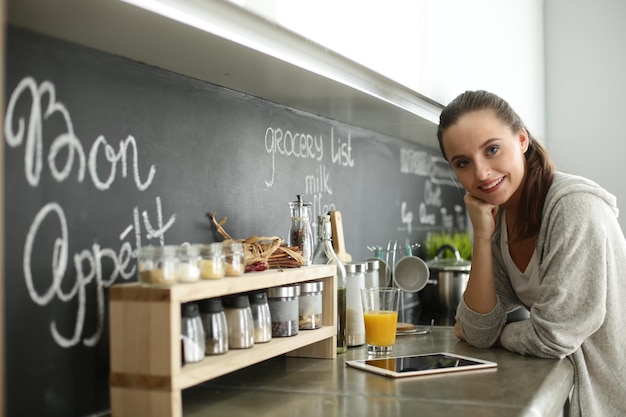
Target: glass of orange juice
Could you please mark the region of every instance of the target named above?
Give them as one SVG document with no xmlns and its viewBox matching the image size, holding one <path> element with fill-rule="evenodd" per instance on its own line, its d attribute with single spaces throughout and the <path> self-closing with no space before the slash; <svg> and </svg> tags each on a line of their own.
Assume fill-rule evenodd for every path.
<svg viewBox="0 0 626 417">
<path fill-rule="evenodd" d="M 398 309 L 401 291 L 399 288 L 385 287 L 379 287 L 377 288 L 365 288 L 361 289 L 361 294 L 363 305 L 366 340 L 368 353 L 378 355 L 387 355 L 392 353 L 396 338 L 396 330 L 398 314 Z"/>
</svg>

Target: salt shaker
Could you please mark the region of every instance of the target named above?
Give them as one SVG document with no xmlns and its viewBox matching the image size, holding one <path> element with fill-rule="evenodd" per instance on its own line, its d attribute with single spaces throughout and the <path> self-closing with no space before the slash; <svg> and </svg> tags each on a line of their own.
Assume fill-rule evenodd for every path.
<svg viewBox="0 0 626 417">
<path fill-rule="evenodd" d="M 270 342 L 272 334 L 271 323 L 271 318 L 266 291 L 257 291 L 249 294 L 250 307 L 252 312 L 252 316 L 254 325 L 254 342 L 259 343 Z"/>
<path fill-rule="evenodd" d="M 199 308 L 197 303 L 185 303 L 181 305 L 181 334 L 184 363 L 188 363 L 199 362 L 203 360 L 205 355 L 205 343 L 203 327 L 199 312 Z"/>
<path fill-rule="evenodd" d="M 203 329 L 205 334 L 205 354 L 208 355 L 222 354 L 228 352 L 228 328 L 221 298 L 212 298 L 199 302 L 199 308 L 203 325 Z"/>
<path fill-rule="evenodd" d="M 226 297 L 223 300 L 227 322 L 229 347 L 233 349 L 251 348 L 254 344 L 254 325 L 248 296 L 244 294 L 239 294 Z"/>
</svg>

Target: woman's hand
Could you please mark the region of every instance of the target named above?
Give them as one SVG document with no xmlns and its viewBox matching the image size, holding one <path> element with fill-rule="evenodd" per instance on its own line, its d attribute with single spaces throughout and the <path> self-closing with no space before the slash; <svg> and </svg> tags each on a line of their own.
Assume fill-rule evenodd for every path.
<svg viewBox="0 0 626 417">
<path fill-rule="evenodd" d="M 490 204 L 473 196 L 468 193 L 465 195 L 464 200 L 473 228 L 475 238 L 490 240 L 495 231 L 495 220 L 498 210 L 498 206 Z"/>
</svg>

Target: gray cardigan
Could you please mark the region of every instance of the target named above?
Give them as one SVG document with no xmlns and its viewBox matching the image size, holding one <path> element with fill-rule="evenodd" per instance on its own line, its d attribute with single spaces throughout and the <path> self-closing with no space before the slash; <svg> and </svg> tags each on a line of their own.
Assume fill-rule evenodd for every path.
<svg viewBox="0 0 626 417">
<path fill-rule="evenodd" d="M 509 324 L 502 333 L 501 344 L 505 349 L 525 355 L 559 359 L 567 357 L 575 367 L 575 379 L 570 412 L 572 416 L 599 417 L 626 416 L 626 241 L 617 220 L 618 211 L 615 197 L 590 180 L 557 172 L 546 198 L 541 225 L 537 240 L 540 286 L 536 303 L 530 308 L 530 319 Z M 501 215 L 499 215 L 493 238 L 494 272 L 498 302 L 493 311 L 484 315 L 471 311 L 462 300 L 457 310 L 458 320 L 467 341 L 478 347 L 489 347 L 494 344 L 506 319 L 506 312 L 523 305 L 517 297 L 506 274 L 499 244 Z"/>
</svg>

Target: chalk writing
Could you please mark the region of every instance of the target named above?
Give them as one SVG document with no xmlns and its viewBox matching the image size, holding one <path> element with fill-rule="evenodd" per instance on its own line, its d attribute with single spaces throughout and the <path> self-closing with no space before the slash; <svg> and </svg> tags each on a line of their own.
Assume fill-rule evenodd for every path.
<svg viewBox="0 0 626 417">
<path fill-rule="evenodd" d="M 409 211 L 407 211 L 407 203 L 403 201 L 401 204 L 401 219 L 403 224 L 406 224 L 407 233 L 411 234 L 412 230 L 413 213 Z"/>
<path fill-rule="evenodd" d="M 423 225 L 435 225 L 436 223 L 436 215 L 433 213 L 428 213 L 428 211 L 426 206 L 423 202 L 419 204 L 419 209 L 418 213 L 419 223 Z"/>
<path fill-rule="evenodd" d="M 265 184 L 268 188 L 273 185 L 275 177 L 275 159 L 277 153 L 283 156 L 322 161 L 324 154 L 322 136 L 315 136 L 310 134 L 298 133 L 293 133 L 288 130 L 284 131 L 280 128 L 267 127 L 264 138 L 266 152 L 272 155 L 272 173 L 270 181 L 265 180 Z"/>
<path fill-rule="evenodd" d="M 48 166 L 52 176 L 59 183 L 68 178 L 74 166 L 74 159 L 78 159 L 76 172 L 78 183 L 83 181 L 87 164 L 85 153 L 80 141 L 75 135 L 70 115 L 64 104 L 56 100 L 55 86 L 46 80 L 38 86 L 33 77 L 25 77 L 20 82 L 12 94 L 8 103 L 4 129 L 6 143 L 12 147 L 24 146 L 24 161 L 25 175 L 29 184 L 34 187 L 38 186 L 43 171 L 43 121 L 59 115 L 65 124 L 66 131 L 54 138 L 50 145 L 50 151 L 47 156 Z M 150 186 L 155 174 L 154 164 L 150 168 L 146 180 L 142 181 L 139 174 L 136 140 L 131 136 L 120 142 L 118 153 L 101 135 L 93 144 L 89 154 L 88 169 L 92 182 L 96 189 L 107 190 L 115 179 L 117 170 L 117 164 L 121 163 L 121 176 L 127 177 L 127 154 L 129 149 L 133 149 L 133 178 L 138 189 L 144 191 Z M 26 93 L 30 93 L 31 104 L 27 129 L 25 133 L 25 120 L 21 117 L 15 120 L 15 108 L 18 102 Z M 103 182 L 98 178 L 96 163 L 101 149 L 110 165 L 109 177 Z M 57 166 L 57 156 L 62 153 L 66 162 L 60 170 Z M 42 107 L 43 97 L 48 97 L 45 112 Z M 17 124 L 17 131 L 12 130 Z"/>
<path fill-rule="evenodd" d="M 95 346 L 101 338 L 105 315 L 105 290 L 119 278 L 127 280 L 137 275 L 133 261 L 142 245 L 142 229 L 146 231 L 145 239 L 157 239 L 163 246 L 165 233 L 174 223 L 177 216 L 171 215 L 165 222 L 160 197 L 156 197 L 156 219 L 152 220 L 146 209 L 140 212 L 137 206 L 132 210 L 132 222 L 119 235 L 120 244 L 117 250 L 112 247 L 104 247 L 94 239 L 90 247 L 77 251 L 70 260 L 69 252 L 71 232 L 62 206 L 56 202 L 48 202 L 36 214 L 26 235 L 22 263 L 25 285 L 32 301 L 39 306 L 46 306 L 55 300 L 65 303 L 76 302 L 76 312 L 71 335 L 62 335 L 55 317 L 50 320 L 50 332 L 53 339 L 59 346 L 67 348 L 81 343 L 86 346 Z M 47 80 L 38 85 L 33 77 L 24 77 L 11 95 L 7 108 L 4 130 L 7 145 L 13 148 L 24 146 L 24 173 L 27 183 L 34 188 L 38 187 L 44 173 L 44 159 L 47 160 L 49 175 L 59 183 L 64 183 L 74 171 L 79 184 L 83 181 L 87 172 L 94 188 L 101 191 L 108 190 L 118 177 L 127 178 L 131 161 L 134 184 L 138 191 L 146 191 L 153 181 L 156 173 L 155 165 L 151 165 L 145 178 L 141 177 L 139 170 L 139 151 L 135 138 L 129 135 L 126 139 L 120 141 L 117 149 L 108 143 L 104 136 L 98 136 L 91 146 L 87 157 L 80 140 L 75 135 L 70 114 L 64 104 L 56 100 L 55 86 Z M 33 254 L 44 222 L 57 225 L 59 231 L 49 255 L 50 268 L 33 268 L 35 259 L 47 259 L 44 253 Z M 83 334 L 87 309 L 87 287 L 92 284 L 96 286 L 97 324 L 92 334 Z M 44 156 L 44 122 L 54 117 L 61 117 L 65 131 L 51 140 L 48 154 Z M 31 99 L 28 122 L 16 114 L 18 101 Z M 98 163 L 107 163 L 108 174 L 100 179 Z M 134 245 L 127 239 L 134 230 Z"/>
<path fill-rule="evenodd" d="M 400 172 L 406 174 L 410 174 L 423 177 L 428 177 L 433 184 L 457 186 L 453 176 L 454 174 L 445 158 L 431 155 L 427 152 L 414 150 L 414 149 L 401 148 L 400 153 Z"/>
<path fill-rule="evenodd" d="M 351 136 L 349 132 L 347 140 L 345 140 L 340 137 L 335 138 L 334 131 L 334 127 L 331 130 L 331 146 L 332 162 L 337 165 L 349 167 L 354 167 L 355 163 L 352 156 Z"/>
</svg>

